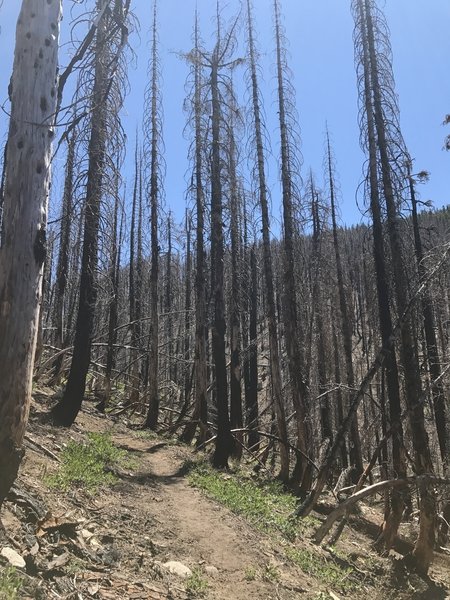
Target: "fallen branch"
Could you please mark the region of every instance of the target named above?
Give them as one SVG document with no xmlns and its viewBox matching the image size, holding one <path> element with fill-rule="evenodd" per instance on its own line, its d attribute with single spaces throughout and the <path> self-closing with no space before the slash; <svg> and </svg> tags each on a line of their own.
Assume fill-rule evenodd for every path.
<svg viewBox="0 0 450 600">
<path fill-rule="evenodd" d="M 60 462 L 60 458 L 50 450 L 38 442 L 34 439 L 28 434 L 25 434 L 24 438 L 29 444 L 32 448 L 36 448 L 41 451 L 46 455 L 54 460 L 58 462 Z"/>
<path fill-rule="evenodd" d="M 315 541 L 320 544 L 335 522 L 347 512 L 355 504 L 364 498 L 371 495 L 378 493 L 387 489 L 402 487 L 409 485 L 424 483 L 429 484 L 450 485 L 450 480 L 437 477 L 429 474 L 408 477 L 407 478 L 393 479 L 376 483 L 361 490 L 351 496 L 343 502 L 329 515 L 324 523 L 320 526 L 315 535 Z"/>
<path fill-rule="evenodd" d="M 314 461 L 303 452 L 297 447 L 291 444 L 285 442 L 280 438 L 276 435 L 256 430 L 252 429 L 242 428 L 240 429 L 235 429 L 231 430 L 231 434 L 238 433 L 255 433 L 263 437 L 265 437 L 271 440 L 280 442 L 286 445 L 297 454 L 299 454 L 305 458 L 318 472 L 319 468 Z"/>
</svg>

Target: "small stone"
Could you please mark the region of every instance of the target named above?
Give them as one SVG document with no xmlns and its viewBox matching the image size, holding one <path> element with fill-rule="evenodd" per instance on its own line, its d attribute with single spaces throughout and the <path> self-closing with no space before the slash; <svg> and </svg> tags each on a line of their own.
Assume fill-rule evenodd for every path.
<svg viewBox="0 0 450 600">
<path fill-rule="evenodd" d="M 94 533 L 86 529 L 82 529 L 80 532 L 81 536 L 85 539 L 88 540 L 93 537 Z"/>
<path fill-rule="evenodd" d="M 192 575 L 192 572 L 190 568 L 177 561 L 170 561 L 163 564 L 163 567 L 173 574 L 182 578 L 186 578 Z"/>
<path fill-rule="evenodd" d="M 218 575 L 219 571 L 218 568 L 212 565 L 209 565 L 204 568 L 204 569 L 207 574 L 211 576 L 214 576 Z"/>
<path fill-rule="evenodd" d="M 17 568 L 25 568 L 26 563 L 22 556 L 17 553 L 16 551 L 8 547 L 6 547 L 1 550 L 1 555 L 13 566 Z"/>
</svg>

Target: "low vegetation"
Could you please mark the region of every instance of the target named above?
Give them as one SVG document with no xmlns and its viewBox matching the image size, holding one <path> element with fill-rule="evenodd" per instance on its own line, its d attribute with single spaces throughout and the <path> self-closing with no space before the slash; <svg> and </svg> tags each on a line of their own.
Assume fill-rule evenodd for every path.
<svg viewBox="0 0 450 600">
<path fill-rule="evenodd" d="M 189 576 L 186 581 L 186 591 L 188 598 L 192 599 L 199 598 L 205 598 L 208 587 L 208 583 L 204 577 L 200 569 L 198 568 L 193 570 L 192 575 Z"/>
<path fill-rule="evenodd" d="M 21 589 L 22 585 L 22 580 L 14 567 L 7 567 L 0 570 L 0 600 L 15 600 L 20 598 L 19 593 Z"/>
<path fill-rule="evenodd" d="M 300 533 L 304 535 L 318 525 L 319 521 L 313 517 L 300 520 L 292 518 L 292 513 L 296 505 L 297 499 L 285 491 L 281 483 L 251 478 L 243 472 L 227 473 L 214 470 L 205 461 L 189 464 L 190 473 L 188 477 L 190 484 L 202 490 L 211 498 L 221 503 L 234 513 L 243 517 L 254 527 L 268 534 L 281 535 L 288 543 L 284 546 L 286 560 L 300 568 L 303 572 L 325 585 L 344 592 L 350 592 L 360 587 L 362 583 L 358 573 L 351 565 L 343 554 L 339 553 L 340 560 L 336 561 L 314 551 L 314 547 L 309 548 L 299 548 L 289 542 L 295 542 Z M 277 581 L 280 575 L 276 566 L 268 563 L 260 572 L 252 568 L 246 571 L 246 579 L 250 581 L 260 578 L 264 580 Z"/>
<path fill-rule="evenodd" d="M 127 455 L 125 451 L 121 450 L 114 445 L 109 434 L 90 433 L 86 442 L 80 443 L 72 441 L 62 450 L 61 463 L 58 471 L 47 478 L 47 482 L 50 486 L 64 491 L 73 486 L 83 487 L 88 491 L 94 491 L 100 487 L 111 485 L 116 482 L 117 478 L 111 469 L 122 463 Z"/>
<path fill-rule="evenodd" d="M 293 541 L 301 531 L 317 523 L 315 519 L 311 517 L 300 521 L 291 517 L 297 501 L 293 495 L 285 492 L 281 483 L 274 481 L 254 479 L 242 472 L 233 475 L 214 470 L 205 462 L 192 463 L 190 467 L 189 482 L 194 486 L 202 490 L 209 496 L 218 501 L 236 514 L 245 517 L 251 525 L 262 531 L 269 533 L 280 532 L 285 539 Z"/>
</svg>

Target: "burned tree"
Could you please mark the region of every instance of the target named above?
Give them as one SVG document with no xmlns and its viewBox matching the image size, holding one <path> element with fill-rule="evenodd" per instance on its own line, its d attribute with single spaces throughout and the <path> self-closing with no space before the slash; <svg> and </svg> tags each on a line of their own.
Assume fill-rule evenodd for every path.
<svg viewBox="0 0 450 600">
<path fill-rule="evenodd" d="M 158 303 L 159 267 L 158 214 L 162 196 L 161 173 L 161 154 L 160 150 L 161 136 L 161 113 L 159 83 L 159 65 L 157 41 L 157 4 L 155 0 L 154 7 L 152 33 L 152 52 L 149 67 L 150 82 L 146 91 L 145 110 L 145 137 L 144 144 L 149 161 L 146 171 L 146 191 L 150 208 L 151 242 L 150 302 L 150 322 L 148 368 L 148 409 L 146 421 L 146 426 L 153 430 L 157 429 L 159 414 L 159 326 Z"/>
<path fill-rule="evenodd" d="M 247 36 L 249 67 L 249 80 L 251 99 L 251 119 L 253 131 L 253 149 L 255 156 L 255 188 L 261 210 L 264 264 L 264 272 L 267 306 L 267 315 L 270 355 L 270 367 L 273 399 L 277 425 L 278 435 L 281 440 L 280 447 L 280 456 L 281 462 L 280 479 L 287 482 L 289 478 L 289 455 L 285 409 L 282 394 L 282 386 L 275 299 L 272 255 L 270 235 L 270 223 L 267 186 L 265 171 L 265 156 L 263 136 L 263 125 L 260 102 L 260 96 L 257 71 L 257 61 L 253 19 L 251 1 L 247 0 L 246 8 L 247 12 Z"/>
<path fill-rule="evenodd" d="M 86 387 L 86 381 L 90 363 L 94 328 L 94 321 L 97 298 L 97 270 L 101 207 L 102 199 L 105 193 L 106 173 L 108 166 L 107 151 L 111 142 L 120 151 L 121 145 L 113 135 L 121 135 L 121 129 L 117 119 L 122 103 L 122 92 L 123 80 L 119 80 L 122 54 L 127 42 L 128 31 L 126 26 L 130 2 L 117 1 L 112 9 L 108 0 L 97 0 L 98 25 L 96 29 L 93 59 L 93 65 L 88 63 L 81 73 L 81 77 L 88 75 L 93 67 L 92 90 L 90 81 L 81 83 L 80 88 L 87 84 L 86 93 L 90 99 L 91 106 L 89 117 L 88 168 L 86 178 L 86 198 L 84 220 L 84 231 L 81 266 L 80 288 L 73 354 L 67 384 L 61 401 L 56 404 L 52 411 L 53 420 L 64 427 L 72 425 L 81 407 Z"/>
<path fill-rule="evenodd" d="M 401 193 L 405 180 L 404 163 L 399 162 L 399 154 L 404 161 L 407 156 L 400 130 L 391 61 L 391 51 L 385 18 L 373 0 L 354 0 L 353 5 L 356 27 L 356 61 L 363 80 L 361 87 L 366 125 L 366 138 L 369 142 L 369 167 L 380 177 L 375 190 L 383 201 L 386 213 L 386 227 L 390 250 L 392 270 L 395 278 L 395 284 L 388 292 L 395 299 L 399 313 L 404 314 L 409 302 L 407 268 L 400 228 L 399 208 L 402 198 Z M 412 439 L 415 455 L 414 466 L 417 475 L 432 474 L 434 470 L 425 425 L 423 404 L 421 400 L 422 388 L 416 346 L 413 333 L 411 319 L 404 319 L 400 331 L 400 351 L 405 382 L 405 398 L 408 409 Z M 432 560 L 436 511 L 436 500 L 431 486 L 424 484 L 420 486 L 420 531 L 412 555 L 418 570 L 426 573 Z"/>
</svg>

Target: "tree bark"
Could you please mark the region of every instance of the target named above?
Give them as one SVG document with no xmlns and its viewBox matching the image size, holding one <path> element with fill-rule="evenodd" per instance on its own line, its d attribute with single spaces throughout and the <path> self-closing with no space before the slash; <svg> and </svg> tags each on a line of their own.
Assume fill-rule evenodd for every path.
<svg viewBox="0 0 450 600">
<path fill-rule="evenodd" d="M 62 11 L 61 0 L 24 0 L 17 23 L 14 62 L 10 91 L 11 99 L 11 113 L 7 147 L 1 246 L 0 253 L 0 508 L 15 478 L 23 453 L 22 444 L 30 407 L 33 367 L 41 298 L 42 273 L 46 254 L 46 234 L 47 206 L 50 181 L 51 146 L 54 135 L 54 115 L 56 107 L 59 30 Z"/>
<path fill-rule="evenodd" d="M 231 433 L 228 404 L 228 387 L 225 348 L 225 335 L 226 331 L 224 289 L 224 250 L 223 227 L 223 206 L 221 172 L 220 139 L 221 109 L 219 95 L 218 70 L 219 66 L 219 39 L 212 57 L 211 72 L 212 126 L 211 197 L 211 290 L 213 310 L 212 333 L 212 352 L 215 370 L 215 383 L 216 401 L 218 414 L 217 421 L 217 435 L 213 463 L 216 468 L 227 468 L 229 457 L 233 450 L 234 443 Z"/>
<path fill-rule="evenodd" d="M 108 58 L 106 41 L 107 31 L 106 11 L 98 23 L 95 51 L 95 61 L 94 84 L 92 98 L 91 128 L 88 152 L 89 162 L 87 180 L 83 245 L 81 266 L 80 291 L 73 354 L 68 380 L 62 399 L 52 410 L 52 415 L 56 423 L 69 428 L 75 420 L 81 407 L 85 392 L 87 376 L 90 364 L 95 311 L 97 299 L 97 279 L 96 275 L 100 219 L 100 209 L 106 152 L 107 95 L 109 88 Z M 106 0 L 98 0 L 98 8 L 101 12 Z"/>
</svg>

